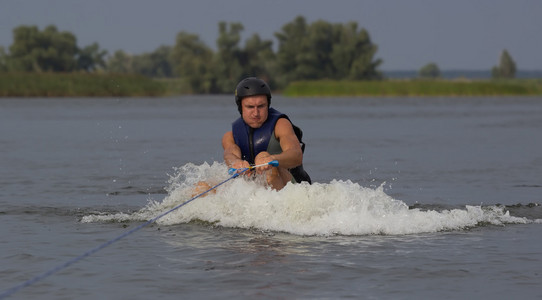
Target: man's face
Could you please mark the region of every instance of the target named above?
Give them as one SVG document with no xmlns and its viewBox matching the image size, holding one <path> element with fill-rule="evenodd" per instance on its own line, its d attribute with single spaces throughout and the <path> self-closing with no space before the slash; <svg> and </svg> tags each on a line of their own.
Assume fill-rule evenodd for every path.
<svg viewBox="0 0 542 300">
<path fill-rule="evenodd" d="M 242 112 L 242 117 L 246 124 L 253 128 L 260 128 L 267 119 L 268 115 L 268 103 L 266 95 L 255 95 L 243 98 L 241 102 Z"/>
</svg>

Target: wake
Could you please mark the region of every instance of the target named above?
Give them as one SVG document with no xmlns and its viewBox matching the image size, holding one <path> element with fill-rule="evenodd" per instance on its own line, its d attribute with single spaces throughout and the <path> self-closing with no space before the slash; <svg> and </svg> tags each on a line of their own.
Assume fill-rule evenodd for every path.
<svg viewBox="0 0 542 300">
<path fill-rule="evenodd" d="M 383 186 L 376 188 L 367 188 L 350 181 L 333 180 L 328 183 L 313 183 L 289 184 L 282 190 L 276 191 L 264 186 L 260 179 L 253 180 L 240 176 L 217 188 L 215 193 L 209 193 L 182 207 L 167 214 L 155 222 L 161 225 L 172 225 L 198 221 L 208 222 L 219 226 L 282 232 L 300 235 L 398 235 L 460 230 L 487 225 L 522 224 L 536 222 L 523 217 L 513 217 L 505 207 L 495 206 L 473 206 L 467 205 L 461 209 L 432 210 L 408 207 L 404 202 L 394 199 L 385 193 Z M 97 214 L 84 216 L 81 222 L 116 222 L 147 221 L 184 202 L 191 198 L 195 184 L 200 181 L 205 181 L 213 185 L 229 178 L 227 167 L 223 164 L 215 162 L 211 165 L 205 163 L 201 165 L 187 164 L 178 169 L 170 178 L 167 190 L 169 194 L 161 201 L 151 201 L 140 210 L 133 213 Z"/>
</svg>

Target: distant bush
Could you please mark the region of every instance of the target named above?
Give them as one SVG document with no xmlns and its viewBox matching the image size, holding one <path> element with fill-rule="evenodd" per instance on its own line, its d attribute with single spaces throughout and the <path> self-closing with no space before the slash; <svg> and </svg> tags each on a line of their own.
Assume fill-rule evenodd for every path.
<svg viewBox="0 0 542 300">
<path fill-rule="evenodd" d="M 436 63 L 428 63 L 428 64 L 424 66 L 419 70 L 418 75 L 420 78 L 431 79 L 435 79 L 440 77 L 441 75 L 440 69 Z"/>
<path fill-rule="evenodd" d="M 516 65 L 514 61 L 511 56 L 506 49 L 502 51 L 499 61 L 499 65 L 492 68 L 492 78 L 497 79 L 506 79 L 515 78 L 516 72 Z"/>
<path fill-rule="evenodd" d="M 395 80 L 373 81 L 342 81 L 322 80 L 320 81 L 299 81 L 293 82 L 283 91 L 283 95 L 288 96 L 478 96 L 501 95 L 542 95 L 542 80 L 487 80 L 465 81 L 439 80 Z"/>
</svg>

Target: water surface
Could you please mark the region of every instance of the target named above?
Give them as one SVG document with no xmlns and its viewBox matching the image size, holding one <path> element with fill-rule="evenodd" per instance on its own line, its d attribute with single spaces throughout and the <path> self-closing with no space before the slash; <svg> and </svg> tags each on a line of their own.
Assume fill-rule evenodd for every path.
<svg viewBox="0 0 542 300">
<path fill-rule="evenodd" d="M 540 297 L 542 233 L 540 229 L 542 174 L 542 102 L 540 98 L 383 98 L 297 99 L 274 96 L 272 104 L 303 129 L 306 148 L 304 164 L 316 184 L 290 186 L 278 193 L 239 177 L 226 184 L 216 194 L 198 199 L 147 227 L 64 270 L 14 294 L 11 298 L 70 299 L 227 298 L 416 298 L 534 298 Z M 0 291 L 4 291 L 109 240 L 189 198 L 189 186 L 200 179 L 218 182 L 228 178 L 219 139 L 238 115 L 232 96 L 200 96 L 160 99 L 0 99 L 0 235 Z"/>
</svg>

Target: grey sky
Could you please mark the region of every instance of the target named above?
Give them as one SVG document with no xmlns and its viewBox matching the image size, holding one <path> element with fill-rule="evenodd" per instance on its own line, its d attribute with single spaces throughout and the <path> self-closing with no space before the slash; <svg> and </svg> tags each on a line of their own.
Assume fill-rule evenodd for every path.
<svg viewBox="0 0 542 300">
<path fill-rule="evenodd" d="M 263 39 L 271 39 L 276 44 L 274 33 L 280 31 L 283 25 L 302 14 L 309 23 L 320 19 L 334 23 L 357 22 L 359 26 L 367 29 L 374 43 L 378 45 L 377 57 L 383 59 L 382 70 L 416 70 L 430 62 L 435 62 L 443 70 L 457 69 L 486 70 L 497 64 L 501 51 L 507 48 L 520 70 L 542 70 L 542 0 L 403 0 L 236 0 L 148 0 L 0 0 L 0 45 L 6 48 L 12 44 L 12 29 L 20 25 L 38 25 L 42 30 L 46 25 L 54 24 L 62 31 L 70 31 L 76 35 L 80 47 L 96 42 L 111 53 L 120 49 L 133 54 L 153 51 L 161 45 L 174 45 L 176 34 L 181 31 L 197 34 L 211 47 L 215 47 L 219 21 L 240 22 L 244 25 L 243 37 L 256 33 Z"/>
</svg>

